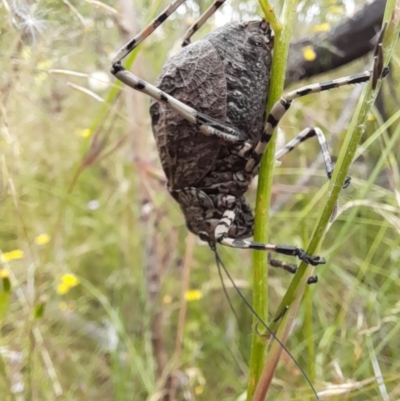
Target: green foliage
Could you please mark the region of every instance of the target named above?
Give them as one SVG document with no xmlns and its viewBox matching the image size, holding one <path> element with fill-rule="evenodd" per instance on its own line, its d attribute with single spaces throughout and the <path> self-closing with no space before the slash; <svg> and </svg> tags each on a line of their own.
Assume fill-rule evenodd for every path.
<svg viewBox="0 0 400 401">
<path fill-rule="evenodd" d="M 116 10 L 123 2 L 39 1 L 29 8 L 20 1 L 0 3 L 0 172 L 0 281 L 0 393 L 5 401 L 23 398 L 31 400 L 157 400 L 163 378 L 157 374 L 158 361 L 153 354 L 154 317 L 161 311 L 163 319 L 162 336 L 168 362 L 174 354 L 183 266 L 190 247 L 186 243 L 187 231 L 179 209 L 156 177 L 162 176 L 149 125 L 148 97 L 136 93 L 128 104 L 132 91 L 107 82 L 110 59 L 121 43 Z M 366 131 L 356 152 L 357 161 L 349 168 L 353 184 L 339 195 L 340 207 L 337 220 L 328 226 L 320 253 L 327 258 L 327 264 L 318 268 L 319 284 L 306 289 L 305 301 L 300 307 L 286 345 L 307 371 L 318 391 L 331 391 L 329 385 L 348 386 L 346 398 L 358 400 L 399 399 L 400 348 L 397 340 L 400 328 L 399 275 L 400 238 L 399 233 L 400 184 L 399 157 L 400 113 L 396 102 L 399 60 L 397 51 L 393 59 L 390 89 L 384 82 L 383 91 L 388 114 L 384 118 L 375 109 L 366 122 Z M 235 320 L 225 298 L 210 249 L 196 242 L 190 261 L 191 270 L 182 348 L 176 367 L 184 374 L 197 400 L 228 400 L 245 399 L 253 327 L 250 313 L 227 283 L 239 321 Z M 269 241 L 306 246 L 332 192 L 321 168 L 309 171 L 319 147 L 311 141 L 275 167 Z M 345 88 L 297 100 L 281 125 L 289 139 L 307 125 L 318 125 L 326 132 L 333 154 L 339 155 L 349 123 L 345 111 L 354 110 L 353 88 Z M 169 53 L 191 21 L 206 5 L 191 1 L 139 48 L 132 68 L 152 83 Z M 267 399 L 300 400 L 312 393 L 297 369 L 284 353 Z M 299 2 L 293 36 L 298 38 L 312 31 L 313 25 L 339 22 L 345 15 L 333 13 L 332 2 Z M 251 300 L 251 252 L 221 249 L 221 256 L 246 297 Z M 216 21 L 255 17 L 256 2 L 230 2 L 224 5 L 221 13 L 197 34 L 197 38 L 215 27 Z M 275 314 L 292 278 L 283 272 L 269 270 L 269 315 Z M 135 2 L 136 32 L 168 2 Z M 363 59 L 317 80 L 331 79 L 363 70 L 370 63 Z M 155 265 L 160 274 L 159 292 L 150 300 L 147 270 Z M 247 197 L 254 202 L 254 187 Z M 344 399 L 339 394 L 330 400 Z"/>
<path fill-rule="evenodd" d="M 278 101 L 282 94 L 284 85 L 286 65 L 295 12 L 298 0 L 286 1 L 281 16 L 281 22 L 276 22 L 276 16 L 270 11 L 272 7 L 266 2 L 260 1 L 266 19 L 271 20 L 271 24 L 275 32 L 275 43 L 271 75 L 271 84 L 268 97 L 267 111 L 271 110 L 274 103 Z M 276 134 L 271 140 L 261 163 L 259 176 L 255 209 L 255 215 L 254 238 L 256 242 L 268 243 L 269 210 L 271 205 L 271 193 L 275 160 Z M 255 309 L 265 322 L 267 321 L 268 299 L 268 270 L 266 252 L 254 251 L 253 262 L 253 304 Z M 251 400 L 256 391 L 256 387 L 263 368 L 266 343 L 255 330 L 252 337 L 252 350 L 250 358 L 250 367 L 249 384 L 246 399 Z M 270 372 L 271 379 L 275 368 L 271 367 Z M 252 324 L 257 324 L 255 317 Z M 275 358 L 276 363 L 280 358 Z"/>
</svg>

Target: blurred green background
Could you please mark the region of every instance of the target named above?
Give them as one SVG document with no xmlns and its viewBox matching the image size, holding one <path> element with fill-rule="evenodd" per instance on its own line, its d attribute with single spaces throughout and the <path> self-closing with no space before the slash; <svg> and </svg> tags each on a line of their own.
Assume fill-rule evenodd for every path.
<svg viewBox="0 0 400 401">
<path fill-rule="evenodd" d="M 0 5 L 0 252 L 0 291 L 0 400 L 161 400 L 166 376 L 174 366 L 182 390 L 176 399 L 199 400 L 242 400 L 247 386 L 247 367 L 252 329 L 251 314 L 227 282 L 226 285 L 239 319 L 235 318 L 226 300 L 213 256 L 209 248 L 187 233 L 181 211 L 166 191 L 149 122 L 149 97 L 126 88 L 119 89 L 109 73 L 111 59 L 122 42 L 145 26 L 169 1 L 142 1 L 48 0 L 38 1 L 4 0 Z M 338 218 L 330 227 L 321 251 L 328 264 L 318 267 L 319 283 L 310 287 L 286 346 L 310 375 L 317 390 L 326 392 L 326 400 L 400 400 L 400 263 L 400 196 L 399 51 L 391 64 L 391 76 L 384 82 L 381 100 L 385 103 L 386 116 L 376 111 L 369 117 L 358 158 L 351 169 L 352 185 L 341 194 Z M 276 171 L 270 241 L 305 247 L 328 188 L 322 165 L 315 166 L 319 147 L 313 140 L 286 157 Z M 360 90 L 350 87 L 310 96 L 296 101 L 281 125 L 287 141 L 306 126 L 318 125 L 326 133 L 333 156 L 337 155 Z M 180 47 L 179 38 L 210 2 L 190 0 L 140 47 L 132 70 L 148 82 L 154 82 L 165 60 Z M 298 38 L 334 26 L 365 4 L 360 1 L 341 1 L 300 1 L 293 37 Z M 294 362 L 283 354 L 268 400 L 305 400 L 312 393 Z M 243 293 L 251 300 L 251 251 L 220 249 L 222 257 Z M 256 1 L 230 1 L 196 35 L 197 38 L 230 20 L 249 19 L 260 15 Z M 291 279 L 287 273 L 270 268 L 270 307 L 273 314 Z M 372 57 L 366 57 L 338 70 L 312 80 L 318 82 L 368 69 Z M 312 310 L 312 322 L 305 323 L 305 309 Z M 255 185 L 247 196 L 254 203 Z M 177 333 L 182 336 L 182 347 L 176 345 Z M 310 352 L 309 341 L 315 345 L 315 353 Z"/>
</svg>

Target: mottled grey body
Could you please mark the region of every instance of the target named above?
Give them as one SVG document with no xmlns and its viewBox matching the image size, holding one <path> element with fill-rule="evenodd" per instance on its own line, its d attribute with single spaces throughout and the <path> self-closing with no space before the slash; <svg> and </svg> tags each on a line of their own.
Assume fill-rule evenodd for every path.
<svg viewBox="0 0 400 401">
<path fill-rule="evenodd" d="M 243 239 L 252 234 L 254 219 L 250 208 L 243 197 L 253 177 L 257 174 L 260 161 L 279 122 L 290 107 L 293 100 L 306 95 L 371 80 L 373 88 L 379 79 L 389 72 L 383 65 L 382 42 L 385 30 L 381 31 L 374 54 L 374 70 L 322 83 L 312 84 L 288 93 L 274 104 L 267 117 L 264 112 L 267 96 L 273 42 L 269 25 L 265 20 L 232 24 L 223 27 L 182 51 L 165 65 L 158 82 L 158 88 L 144 81 L 124 68 L 121 61 L 170 16 L 186 0 L 173 0 L 171 4 L 146 27 L 120 49 L 112 61 L 111 73 L 118 79 L 130 87 L 148 95 L 156 101 L 151 107 L 153 127 L 163 167 L 168 179 L 168 189 L 180 206 L 185 216 L 188 228 L 214 248 L 217 243 L 236 248 L 250 248 L 294 256 L 309 264 L 316 265 L 326 263 L 324 258 L 309 255 L 302 249 L 295 246 L 264 244 Z M 301 132 L 275 154 L 278 159 L 287 154 L 305 140 L 316 137 L 320 145 L 328 179 L 332 176 L 333 167 L 324 135 L 318 127 L 309 127 Z M 186 33 L 183 46 L 189 44 L 191 37 L 225 0 L 216 0 Z M 294 273 L 297 267 L 275 260 L 273 265 Z M 350 182 L 349 178 L 343 184 L 344 189 Z"/>
<path fill-rule="evenodd" d="M 252 177 L 240 180 L 236 176 L 243 173 L 247 159 L 237 153 L 246 141 L 253 148 L 260 140 L 265 122 L 272 49 L 271 31 L 258 21 L 244 24 L 240 23 L 228 24 L 183 49 L 166 63 L 156 83 L 158 88 L 196 110 L 233 127 L 243 134 L 239 142 L 233 143 L 217 139 L 211 136 L 205 136 L 195 124 L 189 122 L 166 104 L 152 102 L 150 109 L 153 129 L 159 152 L 162 165 L 168 180 L 168 189 L 181 206 L 190 230 L 197 234 L 201 231 L 206 231 L 212 238 L 216 226 L 227 208 L 226 201 L 230 198 L 222 195 L 232 195 L 232 199 L 238 212 L 229 233 L 234 239 L 252 235 L 253 218 L 250 209 L 242 196 L 246 191 Z"/>
</svg>

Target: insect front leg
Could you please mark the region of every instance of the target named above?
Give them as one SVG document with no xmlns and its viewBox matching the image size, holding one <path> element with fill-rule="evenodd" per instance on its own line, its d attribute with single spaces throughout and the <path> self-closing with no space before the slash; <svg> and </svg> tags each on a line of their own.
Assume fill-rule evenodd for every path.
<svg viewBox="0 0 400 401">
<path fill-rule="evenodd" d="M 114 58 L 113 57 L 111 72 L 116 78 L 128 86 L 132 88 L 148 95 L 157 101 L 166 104 L 178 113 L 184 118 L 197 126 L 202 133 L 207 136 L 213 136 L 229 143 L 239 143 L 244 141 L 248 138 L 246 134 L 237 129 L 197 111 L 145 81 L 140 79 L 122 65 L 122 60 L 128 55 L 166 20 L 185 0 L 175 0 L 156 18 L 145 28 L 119 50 Z"/>
<path fill-rule="evenodd" d="M 321 129 L 315 127 L 311 127 L 303 130 L 294 138 L 289 142 L 281 149 L 275 153 L 275 158 L 278 160 L 293 150 L 300 144 L 308 139 L 312 138 L 316 136 L 318 140 L 321 150 L 324 159 L 326 172 L 328 179 L 331 179 L 333 171 L 333 167 L 330 154 L 328 149 L 328 145 L 324 135 Z M 350 177 L 347 177 L 343 186 L 343 189 L 347 188 L 350 183 L 351 179 Z"/>
<path fill-rule="evenodd" d="M 197 111 L 152 85 L 138 78 L 120 64 L 114 64 L 111 71 L 116 77 L 118 79 L 127 85 L 150 96 L 158 102 L 166 104 L 189 122 L 197 126 L 202 134 L 215 137 L 229 143 L 242 143 L 247 139 L 247 135 L 241 131 L 237 129 Z"/>
<path fill-rule="evenodd" d="M 308 264 L 310 264 L 314 266 L 326 263 L 325 259 L 318 256 L 310 256 L 302 249 L 296 246 L 284 245 L 264 244 L 252 241 L 231 238 L 228 236 L 229 230 L 233 223 L 234 222 L 237 210 L 235 205 L 232 206 L 226 210 L 216 227 L 214 232 L 215 240 L 222 245 L 228 246 L 234 248 L 264 250 L 268 252 L 274 252 L 280 254 L 296 257 Z"/>
<path fill-rule="evenodd" d="M 243 132 L 229 125 L 214 119 L 204 114 L 197 111 L 164 92 L 152 85 L 140 79 L 124 68 L 121 64 L 114 64 L 111 71 L 116 78 L 127 85 L 150 96 L 157 101 L 166 104 L 184 118 L 198 127 L 202 134 L 215 137 L 222 140 L 224 142 L 238 144 L 242 143 L 247 139 L 247 135 Z"/>
</svg>

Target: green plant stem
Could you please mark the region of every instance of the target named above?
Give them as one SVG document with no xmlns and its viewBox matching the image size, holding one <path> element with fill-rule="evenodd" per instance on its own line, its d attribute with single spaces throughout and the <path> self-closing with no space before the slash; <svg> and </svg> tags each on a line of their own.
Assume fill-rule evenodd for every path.
<svg viewBox="0 0 400 401">
<path fill-rule="evenodd" d="M 282 26 L 279 20 L 276 16 L 274 9 L 270 4 L 268 0 L 260 0 L 259 3 L 263 11 L 264 15 L 264 19 L 270 23 L 271 27 L 276 35 L 277 33 L 282 31 Z"/>
<path fill-rule="evenodd" d="M 285 2 L 282 14 L 282 25 L 276 18 L 272 8 L 267 2 L 260 2 L 266 17 L 270 22 L 275 34 L 275 46 L 271 74 L 271 83 L 269 91 L 267 110 L 270 110 L 273 104 L 278 101 L 283 91 L 287 58 L 295 11 L 298 0 L 289 0 Z M 254 237 L 256 241 L 267 243 L 268 239 L 267 229 L 269 220 L 270 198 L 275 160 L 274 156 L 276 140 L 274 135 L 261 162 L 256 202 Z M 267 317 L 267 299 L 268 295 L 267 290 L 268 283 L 267 278 L 267 260 L 265 252 L 255 251 L 253 255 L 253 307 L 265 321 Z M 253 395 L 264 364 L 265 342 L 257 333 L 253 331 L 250 364 L 249 382 L 247 400 L 251 400 Z M 255 318 L 254 324 L 258 323 Z"/>
</svg>

